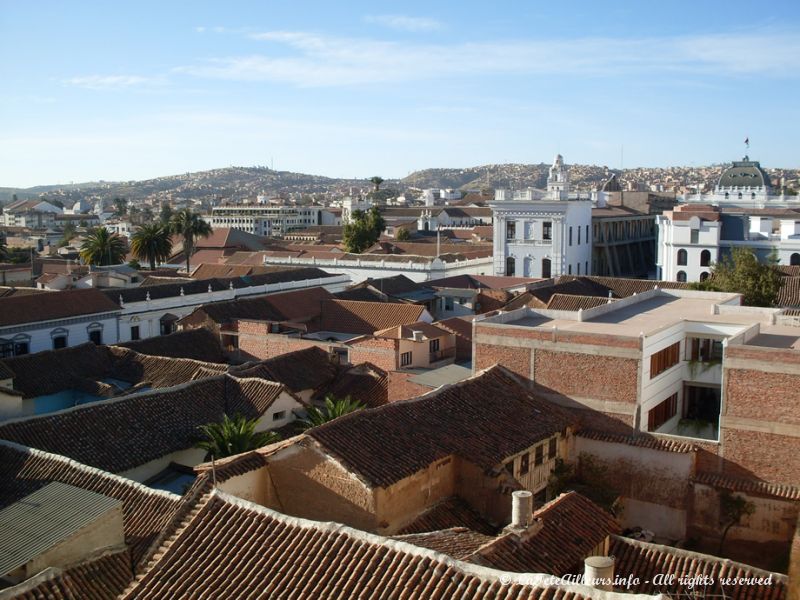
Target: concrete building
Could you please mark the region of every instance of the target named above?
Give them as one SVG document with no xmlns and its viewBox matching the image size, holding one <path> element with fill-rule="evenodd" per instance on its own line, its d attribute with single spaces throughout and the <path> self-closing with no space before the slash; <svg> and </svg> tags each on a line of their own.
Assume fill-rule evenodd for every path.
<svg viewBox="0 0 800 600">
<path fill-rule="evenodd" d="M 225 205 L 212 208 L 211 224 L 214 229 L 221 228 L 232 228 L 239 229 L 258 236 L 270 236 L 279 237 L 283 234 L 313 226 L 328 225 L 341 225 L 341 219 L 334 213 L 321 206 L 294 206 L 252 205 L 243 204 L 239 205 Z"/>
</svg>

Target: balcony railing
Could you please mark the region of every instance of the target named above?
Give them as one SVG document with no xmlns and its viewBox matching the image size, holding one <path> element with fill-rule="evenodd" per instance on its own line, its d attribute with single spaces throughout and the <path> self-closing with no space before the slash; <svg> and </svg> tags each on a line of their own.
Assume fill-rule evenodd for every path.
<svg viewBox="0 0 800 600">
<path fill-rule="evenodd" d="M 429 358 L 429 364 L 450 358 L 455 356 L 455 347 L 451 347 L 431 352 Z"/>
</svg>

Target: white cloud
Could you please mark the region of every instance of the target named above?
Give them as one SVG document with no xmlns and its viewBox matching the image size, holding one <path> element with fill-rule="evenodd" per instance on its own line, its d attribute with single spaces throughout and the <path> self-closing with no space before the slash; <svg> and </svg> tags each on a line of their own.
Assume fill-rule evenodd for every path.
<svg viewBox="0 0 800 600">
<path fill-rule="evenodd" d="M 402 15 L 372 15 L 364 17 L 364 21 L 368 23 L 381 25 L 395 30 L 411 32 L 423 32 L 434 31 L 442 29 L 442 24 L 435 19 L 423 17 L 414 17 Z"/>
<path fill-rule="evenodd" d="M 164 83 L 164 79 L 159 77 L 147 77 L 135 75 L 87 75 L 63 79 L 62 84 L 94 90 L 118 90 L 136 88 L 160 84 Z"/>
<path fill-rule="evenodd" d="M 202 26 L 199 26 L 195 27 L 195 32 L 199 33 L 203 33 L 206 31 L 206 27 Z"/>
<path fill-rule="evenodd" d="M 315 87 L 419 81 L 458 76 L 472 76 L 490 74 L 572 75 L 622 77 L 629 74 L 647 74 L 658 80 L 668 75 L 707 75 L 710 79 L 741 75 L 759 75 L 795 77 L 800 53 L 800 37 L 784 33 L 761 32 L 748 34 L 661 38 L 581 38 L 569 40 L 535 40 L 418 44 L 387 41 L 365 38 L 341 38 L 306 32 L 274 31 L 249 35 L 250 38 L 275 45 L 277 52 L 218 58 L 200 64 L 178 67 L 176 71 L 203 77 L 234 80 L 288 83 L 302 87 Z"/>
</svg>

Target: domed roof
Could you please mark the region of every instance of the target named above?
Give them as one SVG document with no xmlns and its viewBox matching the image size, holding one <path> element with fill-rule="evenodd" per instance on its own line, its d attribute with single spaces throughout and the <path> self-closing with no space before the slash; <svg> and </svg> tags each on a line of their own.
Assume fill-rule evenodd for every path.
<svg viewBox="0 0 800 600">
<path fill-rule="evenodd" d="M 617 178 L 617 174 L 613 174 L 608 180 L 604 182 L 601 188 L 601 191 L 606 192 L 618 192 L 622 191 L 622 187 Z"/>
<path fill-rule="evenodd" d="M 760 166 L 759 161 L 750 161 L 746 155 L 742 161 L 734 161 L 732 166 L 723 172 L 717 185 L 721 188 L 752 187 L 771 187 L 769 176 Z"/>
</svg>

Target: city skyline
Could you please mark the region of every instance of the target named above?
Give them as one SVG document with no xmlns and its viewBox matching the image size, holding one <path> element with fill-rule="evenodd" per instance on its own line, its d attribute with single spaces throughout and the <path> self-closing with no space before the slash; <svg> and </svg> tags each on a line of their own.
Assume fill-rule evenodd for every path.
<svg viewBox="0 0 800 600">
<path fill-rule="evenodd" d="M 613 167 L 701 165 L 737 160 L 746 152 L 744 138 L 751 140 L 749 154 L 768 167 L 789 168 L 797 164 L 791 145 L 796 136 L 800 10 L 788 2 L 773 3 L 754 16 L 747 3 L 673 4 L 641 11 L 632 3 L 611 2 L 600 10 L 588 3 L 505 7 L 503 12 L 484 5 L 406 3 L 398 11 L 361 2 L 338 7 L 306 2 L 304 9 L 248 5 L 176 4 L 164 7 L 149 2 L 110 10 L 92 2 L 66 8 L 51 2 L 32 8 L 6 2 L 0 26 L 1 75 L 6 83 L 0 103 L 0 186 L 16 187 L 97 180 L 134 180 L 235 165 L 268 165 L 275 169 L 339 177 L 401 177 L 422 168 L 546 162 L 558 151 L 570 162 Z"/>
</svg>

